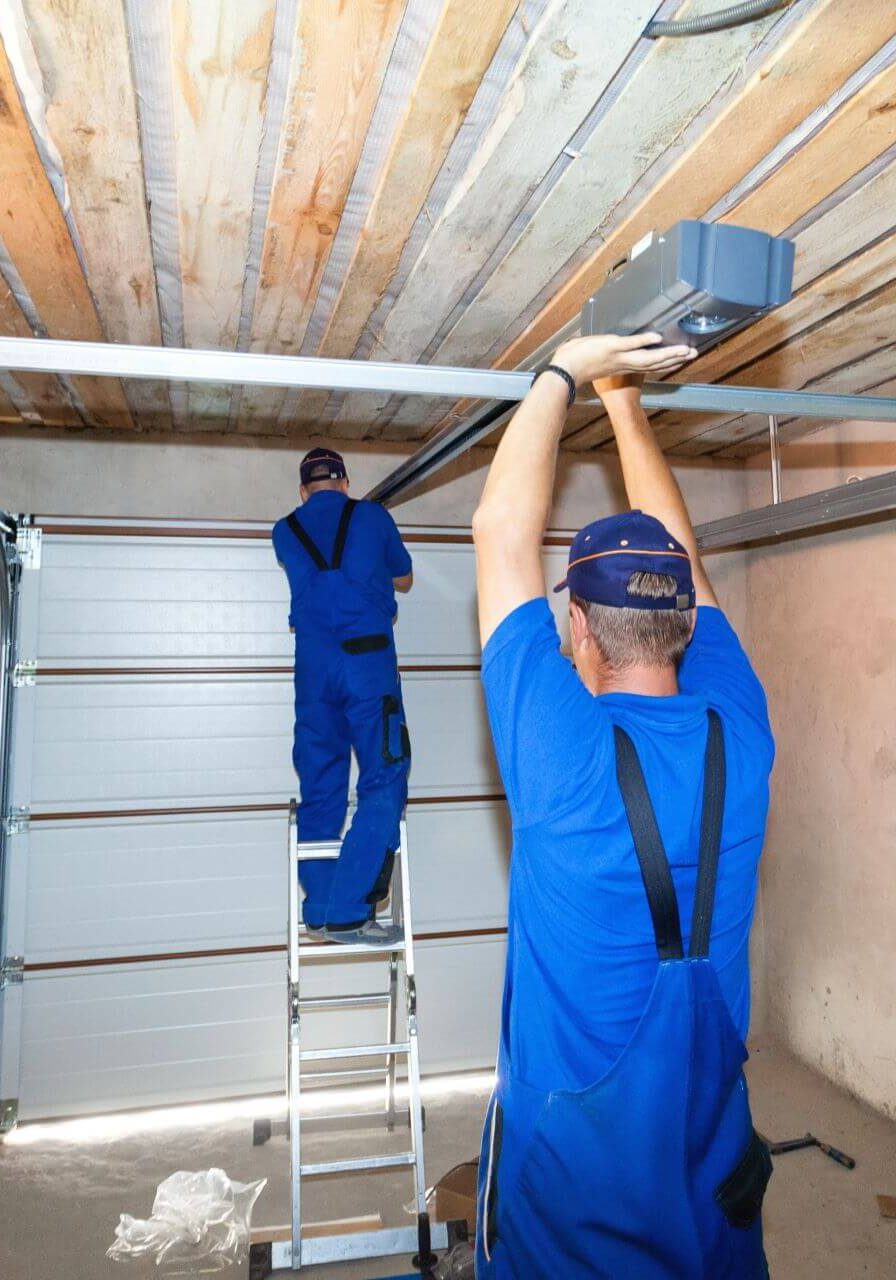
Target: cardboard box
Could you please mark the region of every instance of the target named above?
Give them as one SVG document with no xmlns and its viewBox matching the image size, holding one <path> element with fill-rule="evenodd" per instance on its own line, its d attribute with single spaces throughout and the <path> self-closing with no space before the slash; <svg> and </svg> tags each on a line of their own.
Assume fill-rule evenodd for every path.
<svg viewBox="0 0 896 1280">
<path fill-rule="evenodd" d="M 433 1219 L 443 1222 L 465 1220 L 472 1240 L 476 1226 L 476 1205 L 478 1170 L 478 1159 L 456 1166 L 443 1176 L 435 1186 Z"/>
</svg>

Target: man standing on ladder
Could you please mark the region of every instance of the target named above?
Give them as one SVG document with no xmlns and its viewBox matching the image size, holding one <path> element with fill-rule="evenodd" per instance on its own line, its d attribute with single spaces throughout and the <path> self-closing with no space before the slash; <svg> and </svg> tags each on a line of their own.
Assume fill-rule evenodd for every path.
<svg viewBox="0 0 896 1280">
<path fill-rule="evenodd" d="M 334 941 L 382 946 L 398 939 L 399 929 L 380 926 L 374 919 L 377 903 L 387 897 L 407 789 L 411 747 L 404 716 L 393 629 L 396 612 L 395 591 L 409 592 L 413 580 L 411 559 L 389 513 L 378 504 L 348 498 L 349 483 L 343 458 L 331 449 L 311 450 L 301 462 L 301 507 L 276 523 L 272 535 L 275 552 L 289 579 L 291 599 L 290 623 L 295 633 L 295 727 L 293 759 L 301 787 L 297 834 L 303 843 L 339 840 L 347 813 L 351 750 L 358 758 L 357 808 L 337 860 L 310 860 L 302 863 L 303 915 L 308 931 Z"/>
<path fill-rule="evenodd" d="M 477 1280 L 764 1280 L 768 1275 L 762 1244 L 761 1203 L 771 1169 L 767 1150 L 753 1131 L 743 1071 L 749 1010 L 748 946 L 774 750 L 764 693 L 708 582 L 683 498 L 640 405 L 639 374 L 673 369 L 696 354 L 688 347 L 659 348 L 656 334 L 631 338 L 591 337 L 564 344 L 519 408 L 497 451 L 474 522 L 485 694 L 514 829 L 507 968 L 497 1082 L 486 1123 L 481 1156 Z M 543 582 L 542 539 L 549 517 L 558 444 L 577 387 L 594 381 L 615 433 L 630 511 L 590 523 L 573 538 L 566 578 L 573 662 L 565 660 Z"/>
</svg>

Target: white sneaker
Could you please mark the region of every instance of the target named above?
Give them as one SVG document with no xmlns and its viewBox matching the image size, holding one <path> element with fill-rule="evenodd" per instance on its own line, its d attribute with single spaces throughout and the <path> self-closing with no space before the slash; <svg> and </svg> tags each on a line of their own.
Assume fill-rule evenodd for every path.
<svg viewBox="0 0 896 1280">
<path fill-rule="evenodd" d="M 308 927 L 307 932 L 309 936 L 324 941 L 348 945 L 363 945 L 384 948 L 401 943 L 404 939 L 402 927 L 395 925 L 383 925 L 372 919 L 359 928 L 351 929 L 342 929 L 327 927 L 317 929 Z"/>
</svg>

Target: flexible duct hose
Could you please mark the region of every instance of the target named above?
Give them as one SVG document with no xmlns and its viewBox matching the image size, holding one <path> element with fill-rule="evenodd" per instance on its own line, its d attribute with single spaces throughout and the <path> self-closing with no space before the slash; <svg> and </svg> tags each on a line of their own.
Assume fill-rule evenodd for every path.
<svg viewBox="0 0 896 1280">
<path fill-rule="evenodd" d="M 685 37 L 705 34 L 738 26 L 755 20 L 789 4 L 793 0 L 746 0 L 740 3 L 719 11 L 690 19 L 674 21 L 655 21 L 650 23 L 643 33 L 646 38 L 655 39 L 662 37 Z"/>
</svg>

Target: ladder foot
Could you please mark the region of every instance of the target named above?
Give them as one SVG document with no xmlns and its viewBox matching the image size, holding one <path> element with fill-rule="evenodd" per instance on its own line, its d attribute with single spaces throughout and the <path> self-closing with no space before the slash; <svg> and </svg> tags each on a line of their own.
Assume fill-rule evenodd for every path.
<svg viewBox="0 0 896 1280">
<path fill-rule="evenodd" d="M 268 1118 L 256 1119 L 253 1123 L 253 1146 L 259 1146 L 264 1145 L 272 1138 L 272 1123 L 269 1117 Z"/>
<path fill-rule="evenodd" d="M 428 1213 L 418 1214 L 418 1253 L 412 1259 L 412 1265 L 425 1276 L 429 1274 L 438 1260 L 437 1255 L 433 1253 L 431 1246 L 431 1236 L 430 1221 Z"/>
<path fill-rule="evenodd" d="M 255 1243 L 250 1246 L 249 1261 L 249 1280 L 265 1280 L 271 1275 L 273 1267 L 272 1256 L 272 1244 L 268 1243 Z"/>
</svg>

